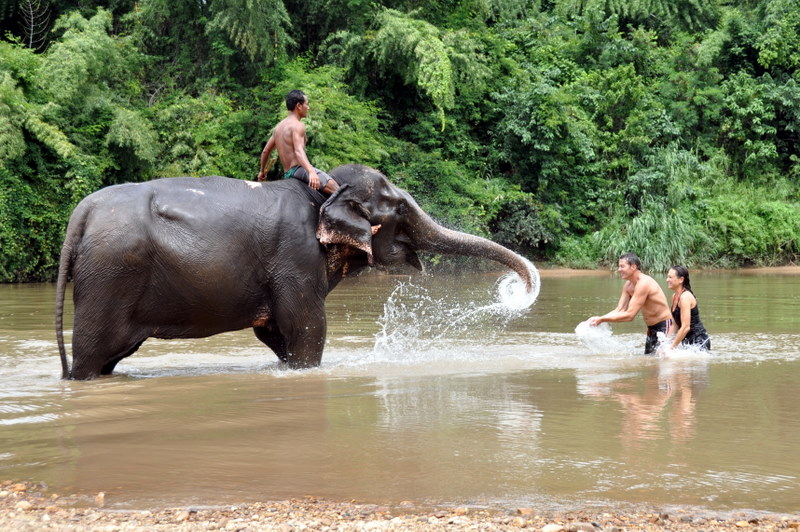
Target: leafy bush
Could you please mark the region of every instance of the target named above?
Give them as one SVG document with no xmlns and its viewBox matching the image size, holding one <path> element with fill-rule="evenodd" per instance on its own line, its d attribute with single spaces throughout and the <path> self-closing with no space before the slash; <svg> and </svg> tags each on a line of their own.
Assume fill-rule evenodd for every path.
<svg viewBox="0 0 800 532">
<path fill-rule="evenodd" d="M 245 109 L 225 95 L 209 91 L 196 98 L 183 95 L 163 100 L 151 109 L 152 121 L 158 131 L 161 143 L 165 147 L 164 162 L 154 170 L 160 176 L 190 176 L 221 175 L 231 177 L 253 179 L 258 172 L 258 160 L 260 149 L 257 140 L 259 132 L 263 139 L 266 134 L 266 123 L 255 118 L 252 112 Z"/>
<path fill-rule="evenodd" d="M 65 198 L 56 178 L 44 179 L 39 189 L 13 176 L 0 167 L 0 250 L 0 282 L 17 282 L 40 281 L 52 279 L 56 273 L 66 215 L 64 211 Z"/>
<path fill-rule="evenodd" d="M 706 260 L 721 266 L 754 265 L 770 266 L 783 263 L 796 261 L 800 255 L 800 204 L 783 201 L 763 199 L 772 195 L 767 191 L 754 190 L 748 193 L 727 194 L 716 197 L 709 201 L 705 229 L 712 239 L 712 245 L 706 256 Z"/>
<path fill-rule="evenodd" d="M 553 248 L 558 246 L 560 237 L 563 233 L 563 222 L 560 211 L 552 206 L 548 206 L 537 203 L 531 195 L 524 195 L 516 197 L 511 197 L 502 203 L 496 215 L 490 220 L 489 225 L 493 240 L 510 248 L 528 255 L 546 256 Z"/>
<path fill-rule="evenodd" d="M 500 183 L 494 180 L 479 179 L 471 172 L 456 162 L 442 159 L 438 154 L 421 151 L 408 144 L 396 148 L 386 168 L 387 175 L 393 183 L 408 191 L 423 209 L 440 223 L 458 229 L 488 236 L 488 219 L 495 213 L 498 206 L 498 197 L 506 196 Z"/>
</svg>

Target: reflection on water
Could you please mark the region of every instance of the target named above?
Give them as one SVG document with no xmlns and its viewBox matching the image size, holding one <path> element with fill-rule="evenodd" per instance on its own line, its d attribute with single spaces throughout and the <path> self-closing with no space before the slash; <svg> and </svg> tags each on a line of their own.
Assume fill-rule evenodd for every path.
<svg viewBox="0 0 800 532">
<path fill-rule="evenodd" d="M 79 492 L 90 498 L 104 490 L 108 505 L 135 508 L 147 505 L 220 504 L 308 495 L 388 503 L 410 499 L 437 504 L 514 504 L 543 507 L 640 503 L 799 512 L 800 422 L 797 415 L 800 336 L 787 318 L 800 310 L 797 277 L 693 273 L 715 349 L 712 354 L 676 350 L 666 359 L 639 356 L 645 329 L 640 319 L 615 326 L 589 344 L 575 332 L 577 324 L 616 302 L 621 281 L 610 275 L 571 277 L 545 276 L 534 307 L 507 313 L 496 306 L 497 275 L 391 277 L 375 274 L 344 282 L 328 299 L 329 333 L 322 367 L 304 371 L 287 371 L 247 330 L 198 340 L 147 341 L 137 354 L 123 361 L 116 376 L 89 382 L 63 382 L 52 327 L 54 288 L 49 285 L 0 286 L 0 477 L 46 481 L 56 492 Z"/>
<path fill-rule="evenodd" d="M 694 438 L 696 427 L 696 408 L 698 396 L 708 383 L 708 369 L 705 362 L 686 364 L 663 360 L 644 372 L 636 375 L 634 379 L 618 379 L 607 383 L 589 382 L 582 390 L 584 394 L 593 398 L 614 401 L 619 404 L 622 415 L 622 422 L 620 438 L 624 448 L 641 448 L 644 443 L 651 440 L 669 439 L 676 444 L 687 442 Z"/>
</svg>

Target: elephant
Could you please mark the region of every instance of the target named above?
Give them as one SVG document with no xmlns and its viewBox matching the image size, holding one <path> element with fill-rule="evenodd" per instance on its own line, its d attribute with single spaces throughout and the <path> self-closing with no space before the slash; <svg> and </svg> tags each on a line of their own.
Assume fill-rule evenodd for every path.
<svg viewBox="0 0 800 532">
<path fill-rule="evenodd" d="M 291 368 L 306 368 L 320 365 L 326 336 L 325 297 L 343 278 L 369 266 L 390 267 L 406 264 L 422 269 L 416 251 L 484 257 L 501 263 L 518 272 L 530 292 L 533 281 L 525 259 L 490 240 L 442 227 L 431 219 L 407 192 L 395 186 L 378 170 L 362 165 L 343 165 L 329 172 L 341 187 L 328 198 L 295 179 L 260 183 L 224 177 L 172 177 L 106 187 L 81 199 L 70 216 L 61 253 L 56 290 L 56 332 L 64 379 L 90 379 L 110 374 L 121 360 L 133 354 L 147 338 L 197 338 L 252 327 L 257 337 Z M 65 289 L 69 278 L 73 283 L 72 369 L 68 364 L 63 334 Z"/>
</svg>

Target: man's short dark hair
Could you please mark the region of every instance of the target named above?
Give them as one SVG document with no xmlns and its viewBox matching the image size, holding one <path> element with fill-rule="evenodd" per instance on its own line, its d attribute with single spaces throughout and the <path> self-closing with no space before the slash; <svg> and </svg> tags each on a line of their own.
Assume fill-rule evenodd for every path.
<svg viewBox="0 0 800 532">
<path fill-rule="evenodd" d="M 625 253 L 619 257 L 619 260 L 624 260 L 630 265 L 636 265 L 637 269 L 641 271 L 641 262 L 638 256 L 634 253 Z"/>
<path fill-rule="evenodd" d="M 304 103 L 306 99 L 306 95 L 300 90 L 295 89 L 289 92 L 286 96 L 286 106 L 289 111 L 293 111 L 298 104 Z"/>
</svg>

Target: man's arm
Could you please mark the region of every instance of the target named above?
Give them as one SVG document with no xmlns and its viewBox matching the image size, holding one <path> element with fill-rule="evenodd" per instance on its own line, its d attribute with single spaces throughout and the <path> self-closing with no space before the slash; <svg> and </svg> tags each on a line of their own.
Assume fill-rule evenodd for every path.
<svg viewBox="0 0 800 532">
<path fill-rule="evenodd" d="M 266 181 L 266 174 L 271 166 L 271 164 L 267 164 L 272 151 L 275 149 L 276 145 L 275 137 L 274 133 L 270 137 L 262 152 L 260 159 L 260 170 L 257 176 L 258 181 Z"/>
<path fill-rule="evenodd" d="M 625 322 L 632 321 L 641 309 L 647 297 L 647 291 L 644 283 L 640 282 L 635 285 L 632 296 L 628 290 L 628 285 L 627 281 L 623 288 L 619 302 L 616 308 L 612 311 L 602 316 L 596 316 L 589 319 L 590 325 L 595 326 L 605 322 Z"/>
<path fill-rule="evenodd" d="M 292 144 L 294 151 L 294 157 L 296 162 L 307 171 L 310 189 L 319 189 L 320 183 L 316 171 L 308 159 L 305 150 L 305 141 L 306 143 L 305 126 L 301 123 L 296 127 L 292 129 Z"/>
</svg>

